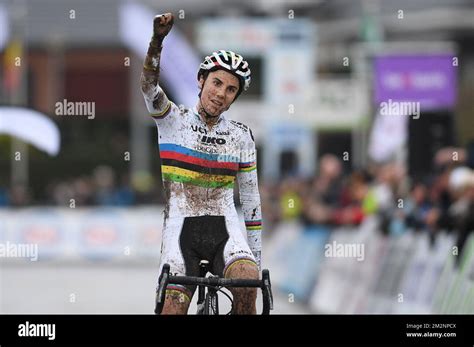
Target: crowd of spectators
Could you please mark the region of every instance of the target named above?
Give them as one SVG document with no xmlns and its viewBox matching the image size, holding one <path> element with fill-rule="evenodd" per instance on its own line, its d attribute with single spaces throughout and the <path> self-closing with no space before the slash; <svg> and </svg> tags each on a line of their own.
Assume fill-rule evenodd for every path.
<svg viewBox="0 0 474 347">
<path fill-rule="evenodd" d="M 317 174 L 307 179 L 288 177 L 276 184 L 264 184 L 261 188 L 263 211 L 267 228 L 283 220 L 299 220 L 309 232 L 316 226 L 336 227 L 343 226 L 356 226 L 369 216 L 376 216 L 379 223 L 379 228 L 383 233 L 394 235 L 410 230 L 417 232 L 427 232 L 433 241 L 440 230 L 458 233 L 457 242 L 460 251 L 470 232 L 474 231 L 474 172 L 470 167 L 465 150 L 458 148 L 443 148 L 435 157 L 433 171 L 421 177 L 411 177 L 404 166 L 396 162 L 373 165 L 364 170 L 344 173 L 342 160 L 333 155 L 324 155 L 320 160 Z"/>
<path fill-rule="evenodd" d="M 0 206 L 10 206 L 14 207 L 31 206 L 42 206 L 46 205 L 51 206 L 75 207 L 86 206 L 128 206 L 140 204 L 158 204 L 164 202 L 161 186 L 161 181 L 160 177 L 154 177 L 145 173 L 138 175 L 132 183 L 128 174 L 120 176 L 109 166 L 102 165 L 95 168 L 90 175 L 85 175 L 64 180 L 53 180 L 44 188 L 40 196 L 33 196 L 33 192 L 20 185 L 13 186 L 10 190 L 0 188 Z"/>
<path fill-rule="evenodd" d="M 369 165 L 366 169 L 344 172 L 342 160 L 335 155 L 327 154 L 322 156 L 318 164 L 318 171 L 313 177 L 305 178 L 290 176 L 274 182 L 261 180 L 260 191 L 266 231 L 271 232 L 273 226 L 282 221 L 289 220 L 299 221 L 309 230 L 315 226 L 326 226 L 333 227 L 350 225 L 355 226 L 360 224 L 367 216 L 376 215 L 380 223 L 380 230 L 388 234 L 397 234 L 409 229 L 422 232 L 428 232 L 433 238 L 439 230 L 457 230 L 461 247 L 469 232 L 474 230 L 474 172 L 465 149 L 445 148 L 438 152 L 434 160 L 432 172 L 422 177 L 410 177 L 404 165 L 395 162 L 373 165 Z M 36 205 L 73 206 L 129 206 L 143 204 L 158 204 L 164 202 L 161 179 L 146 174 L 138 175 L 132 183 L 128 175 L 118 176 L 109 166 L 97 166 L 90 175 L 61 181 L 51 181 L 44 189 L 44 200 L 33 199 L 31 192 L 21 186 L 15 186 L 8 190 L 0 188 L 0 206 L 29 206 Z"/>
</svg>

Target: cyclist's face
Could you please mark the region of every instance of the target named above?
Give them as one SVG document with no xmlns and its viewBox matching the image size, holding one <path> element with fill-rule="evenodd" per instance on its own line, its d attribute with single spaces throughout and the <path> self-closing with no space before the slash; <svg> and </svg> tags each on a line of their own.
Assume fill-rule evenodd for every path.
<svg viewBox="0 0 474 347">
<path fill-rule="evenodd" d="M 235 98 L 239 89 L 239 82 L 237 77 L 223 70 L 217 70 L 210 73 L 209 74 L 205 82 L 205 84 L 202 75 L 199 81 L 199 83 L 201 90 L 201 101 L 202 105 L 208 113 L 214 116 L 219 116 L 220 114 L 228 109 Z"/>
</svg>

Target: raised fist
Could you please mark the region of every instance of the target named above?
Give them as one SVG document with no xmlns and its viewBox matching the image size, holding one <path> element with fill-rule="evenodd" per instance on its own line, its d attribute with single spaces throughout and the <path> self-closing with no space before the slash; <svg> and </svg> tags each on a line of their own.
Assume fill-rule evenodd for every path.
<svg viewBox="0 0 474 347">
<path fill-rule="evenodd" d="M 169 13 L 165 13 L 167 14 L 161 14 L 154 17 L 154 21 L 153 25 L 154 31 L 154 38 L 158 39 L 158 40 L 162 41 L 164 38 L 170 31 L 173 25 L 174 21 L 174 19 L 173 14 Z"/>
</svg>

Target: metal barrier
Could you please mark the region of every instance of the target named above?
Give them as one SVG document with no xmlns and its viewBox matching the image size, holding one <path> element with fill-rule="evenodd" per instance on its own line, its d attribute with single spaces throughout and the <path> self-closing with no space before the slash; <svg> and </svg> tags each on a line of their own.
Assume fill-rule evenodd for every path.
<svg viewBox="0 0 474 347">
<path fill-rule="evenodd" d="M 278 236 L 283 230 L 277 229 L 273 237 L 277 242 L 270 240 L 271 246 L 267 254 L 271 259 L 275 268 L 282 267 L 288 273 L 282 273 L 273 280 L 274 286 L 290 296 L 294 294 L 296 299 L 307 303 L 315 313 L 404 313 L 422 314 L 427 313 L 474 313 L 474 234 L 469 238 L 462 254 L 456 255 L 454 234 L 440 233 L 432 244 L 427 233 L 416 233 L 410 230 L 398 236 L 385 236 L 378 232 L 375 220 L 368 220 L 357 228 L 338 228 L 331 231 L 325 230 L 324 239 L 320 229 L 304 230 L 302 226 L 293 226 L 293 241 Z M 277 258 L 275 251 L 285 249 L 287 253 L 285 257 Z M 458 269 L 454 264 L 459 255 L 461 261 Z M 357 249 L 362 251 L 359 255 Z"/>
</svg>

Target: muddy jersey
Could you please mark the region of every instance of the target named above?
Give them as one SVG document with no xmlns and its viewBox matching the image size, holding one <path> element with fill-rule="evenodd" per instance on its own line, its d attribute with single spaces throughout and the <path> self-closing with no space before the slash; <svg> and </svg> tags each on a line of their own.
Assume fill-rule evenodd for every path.
<svg viewBox="0 0 474 347">
<path fill-rule="evenodd" d="M 258 188 L 255 144 L 251 129 L 243 124 L 226 118 L 222 115 L 214 126 L 210 127 L 203 121 L 196 109 L 181 109 L 166 99 L 166 104 L 157 109 L 152 95 L 144 94 L 147 107 L 158 128 L 158 140 L 161 162 L 162 178 L 166 197 L 165 224 L 167 219 L 201 216 L 218 216 L 237 217 L 234 201 L 234 186 L 238 185 L 249 245 L 252 250 L 261 250 L 261 208 Z"/>
</svg>

